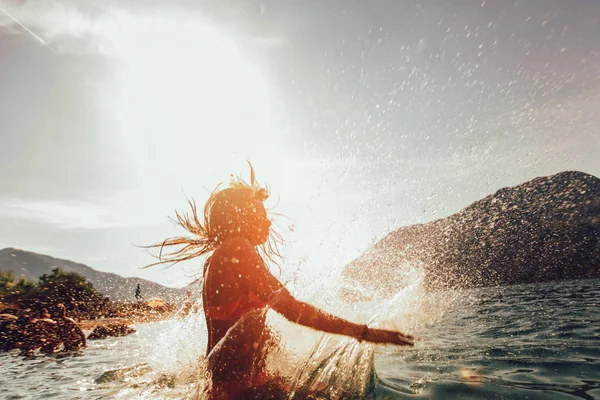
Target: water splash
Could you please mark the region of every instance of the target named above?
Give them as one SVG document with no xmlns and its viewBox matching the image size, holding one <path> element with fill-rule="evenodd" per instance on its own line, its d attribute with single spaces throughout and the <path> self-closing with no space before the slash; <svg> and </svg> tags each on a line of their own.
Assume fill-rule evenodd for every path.
<svg viewBox="0 0 600 400">
<path fill-rule="evenodd" d="M 396 354 L 407 350 L 403 348 L 382 347 L 358 342 L 353 339 L 319 332 L 292 323 L 270 310 L 267 315 L 268 328 L 277 339 L 277 344 L 265 349 L 266 369 L 287 383 L 287 399 L 316 398 L 364 398 L 373 395 L 378 380 L 375 368 L 375 353 Z M 210 389 L 210 377 L 204 355 L 207 337 L 205 320 L 199 299 L 191 312 L 181 318 L 152 324 L 152 329 L 144 330 L 139 334 L 139 340 L 150 372 L 133 376 L 126 371 L 126 376 L 115 389 L 114 396 L 120 398 L 152 399 L 161 398 L 204 398 Z M 424 267 L 414 264 L 406 264 L 401 267 L 397 282 L 398 289 L 391 297 L 376 296 L 372 300 L 349 304 L 337 295 L 343 285 L 341 279 L 321 280 L 319 284 L 297 288 L 297 293 L 307 301 L 318 304 L 333 313 L 359 323 L 367 323 L 371 326 L 393 329 L 415 334 L 418 338 L 423 336 L 447 315 L 449 308 L 460 307 L 464 294 L 457 291 L 429 292 L 424 289 Z M 416 351 L 427 346 L 427 343 L 417 342 Z"/>
</svg>

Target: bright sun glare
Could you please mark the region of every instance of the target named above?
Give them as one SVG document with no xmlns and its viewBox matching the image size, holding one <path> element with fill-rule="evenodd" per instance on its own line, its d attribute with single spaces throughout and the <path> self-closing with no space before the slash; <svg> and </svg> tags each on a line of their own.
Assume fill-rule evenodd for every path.
<svg viewBox="0 0 600 400">
<path fill-rule="evenodd" d="M 149 16 L 120 16 L 108 30 L 119 58 L 116 83 L 118 94 L 116 107 L 120 134 L 142 175 L 153 168 L 160 169 L 160 176 L 167 179 L 179 178 L 182 185 L 187 178 L 205 178 L 219 181 L 231 171 L 231 157 L 264 157 L 256 150 L 255 142 L 273 141 L 272 119 L 266 83 L 258 69 L 241 51 L 231 38 L 197 18 Z M 219 174 L 198 176 L 198 169 L 203 167 Z M 191 175 L 184 176 L 187 170 Z"/>
</svg>

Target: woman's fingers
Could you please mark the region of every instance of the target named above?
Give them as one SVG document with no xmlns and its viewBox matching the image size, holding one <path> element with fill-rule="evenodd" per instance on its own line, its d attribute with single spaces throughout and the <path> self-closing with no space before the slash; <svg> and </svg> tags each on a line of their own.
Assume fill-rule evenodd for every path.
<svg viewBox="0 0 600 400">
<path fill-rule="evenodd" d="M 414 344 L 414 337 L 411 335 L 406 335 L 402 333 L 393 331 L 378 329 L 369 329 L 365 339 L 370 342 L 375 343 L 402 345 L 413 346 Z"/>
<path fill-rule="evenodd" d="M 411 335 L 407 335 L 399 334 L 399 337 L 402 343 L 400 344 L 405 345 L 413 346 L 414 344 L 414 337 Z"/>
</svg>

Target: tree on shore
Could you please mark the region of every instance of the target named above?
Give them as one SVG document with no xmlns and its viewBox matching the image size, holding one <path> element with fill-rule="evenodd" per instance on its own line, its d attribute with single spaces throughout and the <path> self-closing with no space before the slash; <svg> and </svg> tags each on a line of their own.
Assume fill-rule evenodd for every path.
<svg viewBox="0 0 600 400">
<path fill-rule="evenodd" d="M 141 301 L 142 296 L 141 295 L 141 290 L 139 282 L 136 287 L 134 296 L 138 302 Z"/>
<path fill-rule="evenodd" d="M 15 286 L 16 282 L 15 281 L 15 276 L 14 272 L 10 271 L 0 271 L 0 294 L 3 295 L 10 293 L 11 289 Z"/>
<path fill-rule="evenodd" d="M 64 272 L 58 268 L 53 268 L 52 273 L 42 275 L 39 280 L 38 289 L 47 303 L 46 308 L 51 311 L 58 311 L 57 304 L 63 304 L 70 315 L 94 315 L 101 311 L 108 304 L 108 299 L 98 292 L 93 286 L 83 275 L 73 272 Z"/>
<path fill-rule="evenodd" d="M 68 314 L 81 318 L 96 318 L 107 308 L 109 300 L 96 290 L 91 283 L 87 281 L 85 277 L 80 274 L 72 272 L 65 272 L 58 268 L 53 268 L 51 273 L 42 275 L 37 285 L 24 279 L 14 282 L 14 273 L 11 280 L 11 275 L 0 276 L 0 290 L 5 286 L 10 288 L 5 292 L 4 301 L 19 304 L 26 308 L 30 308 L 35 311 L 46 309 L 53 315 L 60 313 L 58 305 L 63 304 Z"/>
<path fill-rule="evenodd" d="M 30 281 L 23 277 L 17 280 L 14 272 L 10 271 L 0 271 L 0 296 L 4 296 L 12 294 L 26 294 L 30 293 L 34 290 L 36 286 L 34 282 Z"/>
</svg>

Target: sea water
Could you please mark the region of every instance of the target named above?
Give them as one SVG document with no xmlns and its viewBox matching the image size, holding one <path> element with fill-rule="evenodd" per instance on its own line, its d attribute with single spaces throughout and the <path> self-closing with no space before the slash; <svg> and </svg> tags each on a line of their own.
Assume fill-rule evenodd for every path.
<svg viewBox="0 0 600 400">
<path fill-rule="evenodd" d="M 394 308 L 403 309 L 406 302 L 417 302 L 419 307 L 410 306 L 410 313 L 386 311 L 400 329 L 410 329 L 419 337 L 415 348 L 376 347 L 326 335 L 298 333 L 298 341 L 322 345 L 321 354 L 331 358 L 326 370 L 313 370 L 308 373 L 336 384 L 344 384 L 344 379 L 353 368 L 353 364 L 374 354 L 374 365 L 377 375 L 374 386 L 364 395 L 380 399 L 427 398 L 450 399 L 600 399 L 600 280 L 580 280 L 425 294 L 410 293 L 391 303 Z M 181 319 L 134 326 L 138 332 L 131 336 L 89 342 L 89 347 L 77 356 L 38 356 L 28 360 L 13 352 L 0 354 L 0 399 L 38 399 L 42 398 L 87 399 L 119 398 L 132 399 L 187 398 L 201 393 L 198 383 L 206 380 L 199 365 L 207 342 L 202 314 Z M 283 327 L 282 336 L 289 333 L 290 327 Z M 288 337 L 287 344 L 296 343 Z M 406 297 L 423 297 L 415 300 Z"/>
</svg>

